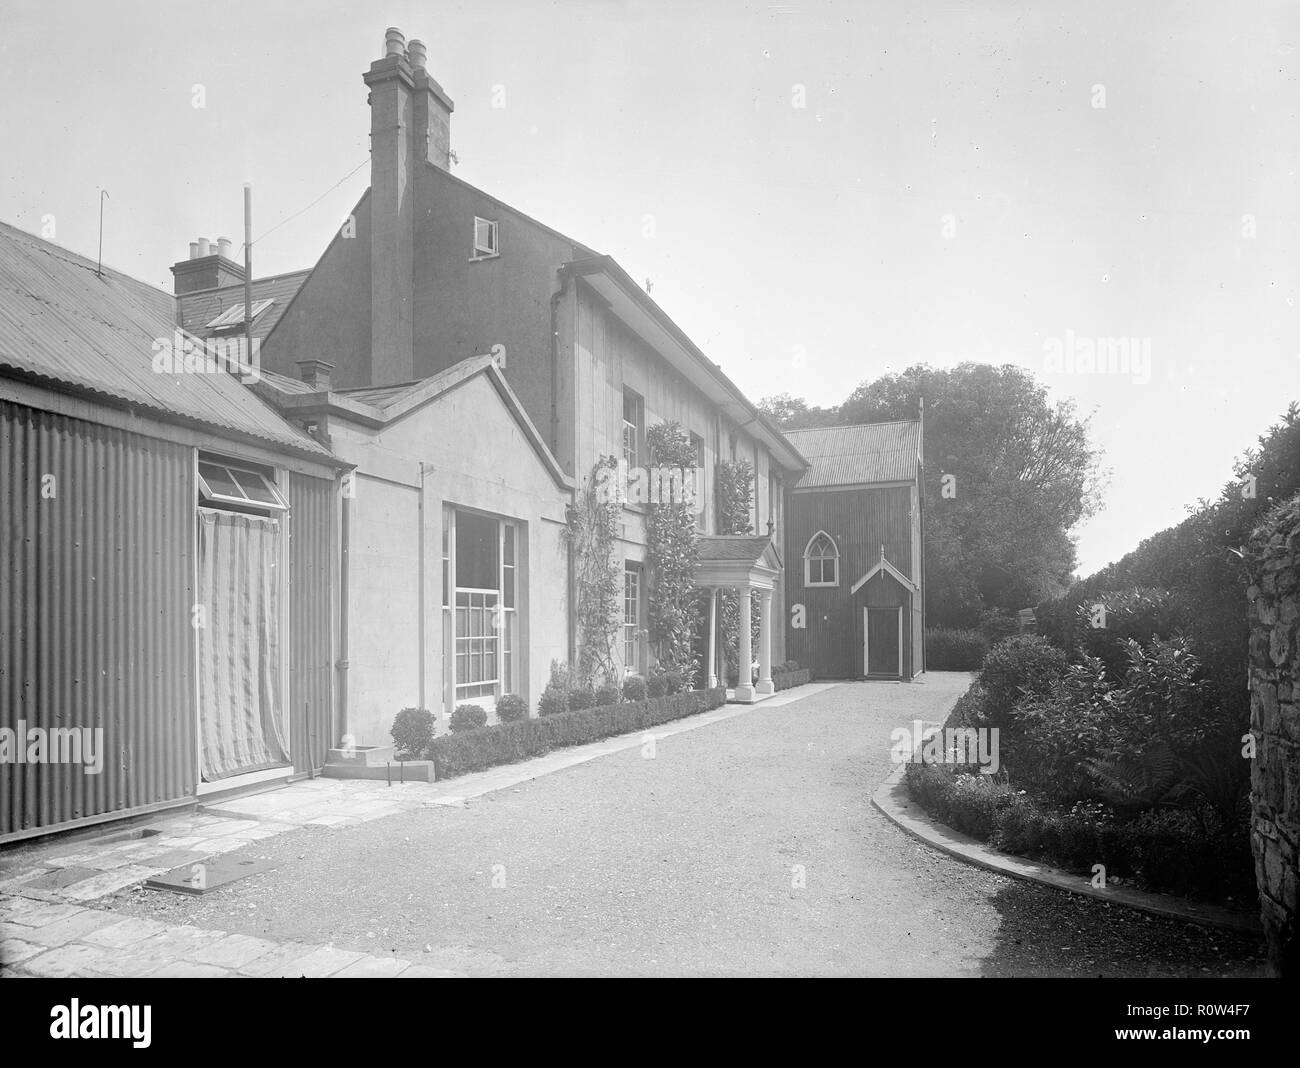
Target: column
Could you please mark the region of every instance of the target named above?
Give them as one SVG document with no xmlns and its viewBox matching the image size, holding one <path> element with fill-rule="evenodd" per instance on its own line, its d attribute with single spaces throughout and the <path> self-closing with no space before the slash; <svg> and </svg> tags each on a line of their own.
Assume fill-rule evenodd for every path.
<svg viewBox="0 0 1300 1068">
<path fill-rule="evenodd" d="M 737 587 L 739 600 L 740 616 L 738 638 L 738 678 L 735 690 L 735 701 L 751 704 L 755 696 L 752 681 L 752 654 L 750 588 L 746 585 Z"/>
<path fill-rule="evenodd" d="M 716 643 L 718 592 L 717 588 L 711 587 L 709 591 L 709 618 L 707 674 L 707 686 L 711 689 L 718 685 L 717 668 Z"/>
<path fill-rule="evenodd" d="M 755 691 L 759 694 L 772 694 L 774 690 L 771 674 L 771 623 L 773 590 L 762 590 L 760 596 L 759 680 Z"/>
</svg>

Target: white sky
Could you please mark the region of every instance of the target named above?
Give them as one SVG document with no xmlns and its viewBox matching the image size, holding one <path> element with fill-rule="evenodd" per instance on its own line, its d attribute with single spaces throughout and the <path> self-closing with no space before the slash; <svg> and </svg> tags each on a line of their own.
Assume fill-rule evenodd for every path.
<svg viewBox="0 0 1300 1068">
<path fill-rule="evenodd" d="M 1300 4 L 1275 2 L 850 3 L 342 2 L 103 3 L 0 0 L 0 218 L 35 233 L 52 214 L 58 243 L 94 256 L 99 186 L 107 189 L 104 261 L 170 290 L 169 269 L 196 236 L 242 238 L 242 182 L 255 183 L 255 237 L 307 205 L 368 157 L 368 118 L 362 73 L 380 53 L 387 24 L 427 42 L 431 70 L 457 104 L 451 131 L 460 176 L 592 247 L 615 256 L 752 398 L 787 390 L 822 406 L 839 402 L 860 382 L 920 360 L 944 366 L 965 358 L 1022 363 L 1089 412 L 1113 473 L 1104 513 L 1080 530 L 1080 570 L 1087 574 L 1183 516 L 1186 503 L 1218 493 L 1236 456 L 1299 394 L 1297 161 L 1300 156 Z M 258 276 L 311 265 L 369 180 L 365 166 L 315 206 L 255 245 Z M 1073 338 L 1150 338 L 1152 377 L 1044 373 L 1045 340 Z M 206 108 L 192 107 L 194 85 L 204 86 Z M 505 108 L 492 107 L 494 86 L 505 87 Z"/>
</svg>

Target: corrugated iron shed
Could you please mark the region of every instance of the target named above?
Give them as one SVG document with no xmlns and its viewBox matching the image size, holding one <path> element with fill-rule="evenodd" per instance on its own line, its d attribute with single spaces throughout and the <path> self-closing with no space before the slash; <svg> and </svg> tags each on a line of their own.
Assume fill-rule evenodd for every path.
<svg viewBox="0 0 1300 1068">
<path fill-rule="evenodd" d="M 911 481 L 916 478 L 920 447 L 920 423 L 915 420 L 883 423 L 812 428 L 785 431 L 787 437 L 811 465 L 795 485 L 796 490 L 877 483 Z"/>
</svg>

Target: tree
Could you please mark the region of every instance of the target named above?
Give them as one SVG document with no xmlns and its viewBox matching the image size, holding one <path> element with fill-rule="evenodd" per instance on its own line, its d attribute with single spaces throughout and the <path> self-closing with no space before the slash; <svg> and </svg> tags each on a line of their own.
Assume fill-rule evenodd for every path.
<svg viewBox="0 0 1300 1068">
<path fill-rule="evenodd" d="M 804 399 L 795 397 L 787 392 L 760 399 L 756 407 L 776 419 L 785 430 L 832 425 L 839 421 L 839 414 L 837 408 L 810 407 Z"/>
</svg>

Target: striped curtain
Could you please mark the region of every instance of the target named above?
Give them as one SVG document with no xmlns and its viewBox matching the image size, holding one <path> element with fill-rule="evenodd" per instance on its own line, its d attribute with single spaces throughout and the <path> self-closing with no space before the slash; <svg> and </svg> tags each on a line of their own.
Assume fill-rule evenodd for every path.
<svg viewBox="0 0 1300 1068">
<path fill-rule="evenodd" d="M 286 764 L 289 758 L 282 718 L 280 675 L 280 627 L 281 523 L 276 519 L 208 509 L 199 509 L 199 604 L 204 614 L 196 621 L 199 655 L 200 726 L 203 780 L 209 781 Z"/>
</svg>

